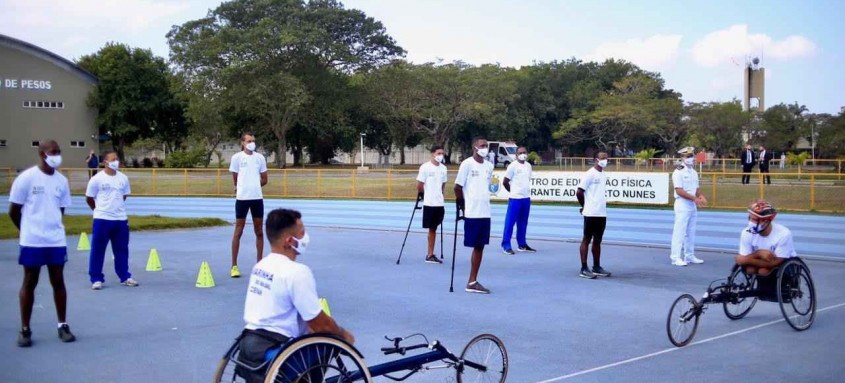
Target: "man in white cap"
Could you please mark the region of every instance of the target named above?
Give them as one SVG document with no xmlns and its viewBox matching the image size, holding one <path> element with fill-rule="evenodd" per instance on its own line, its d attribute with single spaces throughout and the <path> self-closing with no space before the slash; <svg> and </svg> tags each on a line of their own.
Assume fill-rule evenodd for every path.
<svg viewBox="0 0 845 383">
<path fill-rule="evenodd" d="M 674 205 L 675 218 L 671 246 L 670 258 L 674 266 L 686 266 L 690 263 L 699 264 L 704 262 L 694 255 L 697 208 L 706 206 L 708 200 L 700 193 L 698 173 L 694 170 L 695 160 L 693 147 L 687 147 L 677 151 L 683 162 L 683 166 L 679 165 L 673 172 L 672 179 L 675 200 Z"/>
</svg>

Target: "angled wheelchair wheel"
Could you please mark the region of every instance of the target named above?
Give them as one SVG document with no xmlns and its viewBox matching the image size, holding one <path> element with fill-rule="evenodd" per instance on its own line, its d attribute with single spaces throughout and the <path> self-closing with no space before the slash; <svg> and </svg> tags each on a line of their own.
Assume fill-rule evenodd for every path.
<svg viewBox="0 0 845 383">
<path fill-rule="evenodd" d="M 236 364 L 231 360 L 237 358 L 238 347 L 240 339 L 239 336 L 223 357 L 219 362 L 214 375 L 212 383 L 246 383 L 246 380 L 237 374 L 235 370 Z"/>
<path fill-rule="evenodd" d="M 362 382 L 367 383 L 372 381 L 369 371 L 360 353 L 350 345 L 344 341 L 332 336 L 316 334 L 312 334 L 301 338 L 286 346 L 273 361 L 265 378 L 265 383 L 317 383 L 321 382 L 342 383 Z"/>
<path fill-rule="evenodd" d="M 728 300 L 723 303 L 723 308 L 727 317 L 733 320 L 740 319 L 747 315 L 757 302 L 757 297 L 747 297 L 745 298 L 737 298 Z M 728 283 L 731 287 L 730 293 L 738 293 L 746 291 L 751 291 L 757 288 L 757 280 L 744 272 L 741 266 L 735 265 L 732 270 L 731 274 L 728 279 Z"/>
<path fill-rule="evenodd" d="M 691 294 L 683 294 L 675 300 L 670 309 L 666 324 L 667 333 L 671 343 L 678 347 L 682 347 L 688 344 L 692 339 L 696 333 L 701 311 L 695 299 Z"/>
<path fill-rule="evenodd" d="M 788 324 L 797 331 L 804 331 L 813 324 L 816 312 L 816 298 L 814 286 L 809 269 L 801 260 L 795 258 L 786 261 L 781 267 L 778 273 L 777 296 L 781 310 Z"/>
<path fill-rule="evenodd" d="M 493 335 L 489 334 L 481 334 L 472 339 L 464 348 L 460 355 L 460 359 L 465 362 L 462 366 L 458 366 L 457 377 L 457 383 L 468 382 L 497 382 L 501 383 L 505 382 L 509 366 L 507 352 L 503 343 L 500 339 Z M 483 370 L 478 368 L 483 366 Z"/>
</svg>

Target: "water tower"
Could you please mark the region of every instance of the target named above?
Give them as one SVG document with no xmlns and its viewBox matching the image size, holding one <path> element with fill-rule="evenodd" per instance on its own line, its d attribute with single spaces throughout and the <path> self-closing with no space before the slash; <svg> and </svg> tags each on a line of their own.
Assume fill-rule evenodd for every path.
<svg viewBox="0 0 845 383">
<path fill-rule="evenodd" d="M 765 76 L 765 70 L 760 65 L 760 59 L 755 57 L 747 63 L 743 72 L 744 94 L 743 103 L 746 111 L 753 110 L 761 112 L 765 111 L 764 102 Z M 756 101 L 756 105 L 752 105 L 752 98 Z"/>
</svg>

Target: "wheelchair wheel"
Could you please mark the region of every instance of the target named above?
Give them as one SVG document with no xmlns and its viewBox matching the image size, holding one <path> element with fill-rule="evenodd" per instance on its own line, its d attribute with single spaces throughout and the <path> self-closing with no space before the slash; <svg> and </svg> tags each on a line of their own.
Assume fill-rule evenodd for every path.
<svg viewBox="0 0 845 383">
<path fill-rule="evenodd" d="M 777 290 L 778 302 L 782 312 L 788 324 L 797 331 L 803 331 L 810 327 L 813 323 L 816 312 L 816 299 L 814 285 L 808 267 L 801 260 L 790 259 L 779 269 Z"/>
<path fill-rule="evenodd" d="M 265 383 L 303 383 L 322 382 L 345 383 L 359 382 L 370 383 L 372 380 L 365 362 L 357 350 L 344 341 L 334 337 L 316 334 L 303 337 L 286 346 L 275 359 L 268 369 L 268 373 L 265 378 Z"/>
<path fill-rule="evenodd" d="M 723 308 L 727 317 L 733 320 L 742 319 L 753 308 L 757 301 L 757 297 L 747 297 L 745 298 L 739 298 L 729 301 L 723 302 Z M 731 293 L 736 293 L 756 289 L 757 285 L 756 278 L 753 278 L 744 272 L 741 266 L 735 265 L 728 279 L 728 283 L 731 287 Z"/>
<path fill-rule="evenodd" d="M 236 364 L 230 360 L 237 358 L 238 346 L 240 338 L 239 336 L 223 357 L 219 362 L 214 375 L 212 383 L 246 383 L 245 379 L 235 373 Z"/>
<path fill-rule="evenodd" d="M 463 350 L 460 356 L 461 360 L 482 365 L 486 367 L 486 371 L 482 371 L 465 364 L 457 369 L 457 382 L 496 382 L 503 383 L 506 379 L 509 366 L 507 352 L 503 343 L 500 339 L 493 335 L 489 334 L 481 334 L 470 340 Z"/>
<path fill-rule="evenodd" d="M 670 309 L 666 324 L 667 333 L 672 344 L 678 347 L 686 346 L 695 335 L 699 321 L 701 311 L 692 295 L 688 294 L 683 294 L 675 300 Z"/>
</svg>

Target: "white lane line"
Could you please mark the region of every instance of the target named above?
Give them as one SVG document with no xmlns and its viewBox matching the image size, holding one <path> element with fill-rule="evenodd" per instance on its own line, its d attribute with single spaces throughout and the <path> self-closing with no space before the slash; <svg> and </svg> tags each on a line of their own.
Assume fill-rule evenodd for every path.
<svg viewBox="0 0 845 383">
<path fill-rule="evenodd" d="M 777 323 L 785 321 L 785 319 L 780 319 L 760 324 L 744 329 L 731 332 L 694 342 L 682 348 L 676 347 L 666 349 L 656 352 L 605 365 L 589 369 L 576 372 L 561 376 L 537 382 L 538 383 L 549 383 L 556 382 L 586 374 L 622 365 L 657 356 L 663 354 L 683 349 L 746 332 Z M 817 313 L 845 306 L 845 303 L 841 303 L 823 308 L 817 310 Z"/>
</svg>

